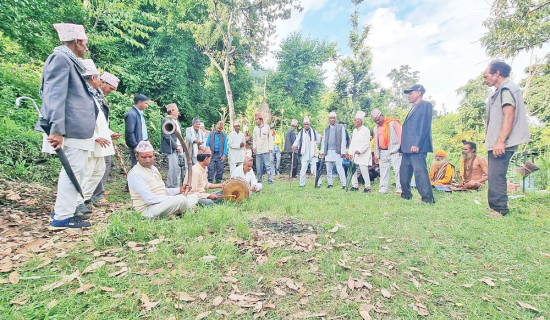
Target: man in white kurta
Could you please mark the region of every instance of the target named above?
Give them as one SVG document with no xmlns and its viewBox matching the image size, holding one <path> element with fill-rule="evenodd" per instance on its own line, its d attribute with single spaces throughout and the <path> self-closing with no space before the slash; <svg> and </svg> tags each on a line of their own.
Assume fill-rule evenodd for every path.
<svg viewBox="0 0 550 320">
<path fill-rule="evenodd" d="M 370 142 L 371 138 L 369 129 L 363 125 L 365 114 L 362 110 L 357 112 L 353 121 L 355 128 L 353 132 L 348 152 L 348 159 L 354 162 L 358 167 L 352 177 L 352 186 L 351 191 L 357 191 L 359 186 L 358 179 L 359 170 L 365 182 L 365 186 L 364 193 L 369 193 L 371 189 L 371 185 L 369 175 L 368 168 L 372 163 L 371 147 Z"/>
<path fill-rule="evenodd" d="M 243 164 L 235 168 L 232 173 L 231 177 L 239 177 L 245 179 L 249 185 L 251 192 L 259 192 L 262 188 L 262 183 L 258 182 L 253 170 L 253 157 L 246 157 Z"/>
<path fill-rule="evenodd" d="M 191 147 L 190 153 L 191 152 L 192 163 L 195 164 L 197 163 L 197 156 L 199 147 L 205 143 L 203 135 L 199 129 L 200 125 L 200 121 L 199 118 L 194 118 L 192 121 L 192 126 L 187 128 L 186 127 L 185 138 L 188 142 Z"/>
<path fill-rule="evenodd" d="M 227 139 L 228 151 L 228 158 L 230 169 L 230 176 L 233 176 L 233 172 L 237 166 L 243 165 L 244 159 L 244 151 L 243 149 L 245 145 L 245 136 L 240 130 L 241 124 L 237 120 L 234 124 L 234 130 L 230 132 Z"/>
<path fill-rule="evenodd" d="M 192 194 L 184 195 L 178 193 L 189 191 L 190 187 L 186 184 L 177 188 L 166 188 L 159 171 L 154 165 L 155 157 L 154 149 L 149 141 L 141 141 L 136 148 L 137 158 L 138 163 L 128 172 L 128 182 L 129 190 L 133 205 L 136 210 L 141 213 L 143 217 L 150 218 L 157 218 L 173 214 L 182 213 L 198 203 L 198 196 Z"/>
<path fill-rule="evenodd" d="M 320 136 L 317 131 L 310 126 L 310 119 L 306 116 L 303 121 L 303 129 L 299 133 L 292 147 L 294 150 L 298 150 L 299 155 L 301 155 L 300 183 L 300 187 L 304 187 L 306 182 L 306 177 L 308 166 L 311 166 L 311 171 L 314 176 L 316 173 L 316 166 L 318 159 L 319 154 L 318 151 L 318 145 L 320 141 Z"/>
<path fill-rule="evenodd" d="M 335 165 L 343 188 L 346 188 L 346 177 L 344 169 L 342 165 L 342 159 L 346 154 L 346 130 L 345 125 L 337 123 L 337 117 L 335 112 L 330 112 L 329 117 L 329 126 L 326 127 L 323 134 L 323 138 L 321 144 L 321 149 L 320 158 L 325 158 L 327 176 L 328 188 L 333 187 L 333 169 Z"/>
<path fill-rule="evenodd" d="M 98 115 L 96 121 L 93 138 L 95 142 L 93 151 L 88 152 L 87 165 L 85 175 L 82 184 L 83 198 L 79 195 L 77 199 L 77 203 L 76 212 L 83 213 L 89 213 L 92 211 L 83 203 L 90 200 L 93 193 L 105 173 L 105 156 L 110 156 L 115 154 L 111 138 L 112 132 L 109 128 L 107 120 L 100 105 L 101 96 L 98 90 L 101 83 L 99 72 L 95 66 L 94 62 L 90 58 L 82 61 L 87 69 L 82 76 L 87 80 L 88 88 L 93 97 L 94 103 L 98 111 Z"/>
</svg>

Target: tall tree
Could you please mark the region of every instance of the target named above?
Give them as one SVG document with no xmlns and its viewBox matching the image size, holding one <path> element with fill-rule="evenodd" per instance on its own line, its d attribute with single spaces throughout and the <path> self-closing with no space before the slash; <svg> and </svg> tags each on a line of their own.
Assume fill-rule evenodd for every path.
<svg viewBox="0 0 550 320">
<path fill-rule="evenodd" d="M 507 58 L 512 57 L 523 51 L 527 51 L 534 48 L 539 47 L 550 40 L 550 1 L 546 0 L 493 0 L 493 3 L 490 15 L 483 23 L 488 29 L 487 33 L 481 38 L 481 42 L 490 56 L 502 56 Z"/>
<path fill-rule="evenodd" d="M 413 71 L 409 65 L 401 65 L 398 70 L 394 68 L 386 75 L 392 83 L 391 90 L 390 88 L 391 99 L 390 103 L 394 106 L 399 109 L 407 109 L 410 105 L 410 104 L 407 98 L 403 93 L 403 91 L 409 88 L 413 85 L 419 82 L 419 71 Z"/>
<path fill-rule="evenodd" d="M 182 23 L 182 27 L 187 27 L 193 34 L 196 42 L 204 53 L 220 73 L 224 84 L 231 124 L 235 121 L 235 114 L 233 96 L 229 79 L 229 74 L 232 70 L 236 59 L 256 61 L 268 51 L 268 39 L 274 31 L 274 22 L 279 19 L 289 19 L 292 9 L 301 9 L 295 0 L 201 0 L 195 2 L 209 14 L 200 21 L 189 21 Z"/>
<path fill-rule="evenodd" d="M 524 92 L 526 105 L 529 115 L 538 117 L 536 118 L 545 123 L 550 123 L 550 54 L 547 54 L 545 60 L 538 64 L 533 65 L 530 69 L 532 72 L 532 76 L 521 83 L 527 88 L 527 81 L 531 82 L 530 83 L 528 92 L 525 88 Z"/>
<path fill-rule="evenodd" d="M 370 25 L 365 25 L 362 30 L 359 30 L 358 11 L 356 7 L 350 17 L 351 28 L 348 39 L 348 44 L 352 51 L 352 56 L 341 58 L 338 64 L 337 71 L 338 76 L 336 86 L 336 90 L 340 95 L 346 93 L 350 100 L 352 114 L 360 108 L 357 103 L 362 102 L 363 107 L 368 109 L 368 99 L 371 92 L 376 86 L 372 78 L 371 71 L 372 58 L 371 49 L 367 46 L 366 42 L 370 29 Z"/>
<path fill-rule="evenodd" d="M 284 108 L 288 118 L 299 117 L 302 113 L 315 114 L 320 108 L 320 101 L 322 92 L 325 88 L 324 82 L 324 71 L 321 66 L 335 55 L 336 43 L 328 43 L 310 38 L 303 38 L 302 33 L 293 33 L 283 40 L 281 45 L 281 49 L 276 55 L 278 62 L 278 69 L 271 79 L 268 79 L 268 88 L 269 96 L 272 97 L 270 105 L 274 111 Z M 290 104 L 288 102 L 284 97 L 290 97 Z"/>
</svg>

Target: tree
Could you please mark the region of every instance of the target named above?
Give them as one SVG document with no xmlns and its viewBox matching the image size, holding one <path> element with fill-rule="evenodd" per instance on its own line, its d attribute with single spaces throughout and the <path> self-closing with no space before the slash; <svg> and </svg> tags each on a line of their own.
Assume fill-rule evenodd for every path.
<svg viewBox="0 0 550 320">
<path fill-rule="evenodd" d="M 181 24 L 192 32 L 196 42 L 203 52 L 220 73 L 222 77 L 225 89 L 231 124 L 235 121 L 235 116 L 233 96 L 229 79 L 229 73 L 233 71 L 234 64 L 236 59 L 255 61 L 267 52 L 269 35 L 274 32 L 274 22 L 278 19 L 288 19 L 293 8 L 300 9 L 296 0 L 202 0 L 197 2 L 208 15 L 200 21 L 188 21 Z"/>
<path fill-rule="evenodd" d="M 469 130 L 473 130 L 476 132 L 483 132 L 484 130 L 486 118 L 486 98 L 490 91 L 490 90 L 483 82 L 483 74 L 481 74 L 474 79 L 469 80 L 467 84 L 457 89 L 457 94 L 462 96 L 459 107 L 460 125 L 463 131 Z"/>
<path fill-rule="evenodd" d="M 525 102 L 527 110 L 531 116 L 536 116 L 541 121 L 545 123 L 550 123 L 550 54 L 548 54 L 542 63 L 533 65 L 531 69 L 532 71 L 532 77 L 528 79 L 530 80 L 529 90 L 524 89 Z M 527 80 L 524 80 L 521 85 L 527 86 Z"/>
<path fill-rule="evenodd" d="M 340 96 L 345 94 L 349 100 L 352 115 L 359 109 L 369 109 L 369 95 L 376 86 L 372 78 L 371 72 L 372 56 L 370 48 L 366 44 L 366 40 L 369 34 L 370 26 L 366 24 L 360 32 L 359 30 L 358 11 L 356 7 L 350 17 L 351 28 L 348 39 L 348 44 L 352 51 L 353 55 L 349 57 L 344 57 L 340 59 L 337 68 L 337 72 L 338 76 L 335 84 L 336 90 Z M 359 102 L 363 107 L 358 106 Z"/>
<path fill-rule="evenodd" d="M 391 99 L 390 104 L 395 107 L 399 109 L 407 109 L 410 105 L 406 95 L 404 94 L 404 90 L 409 89 L 413 85 L 419 83 L 419 71 L 412 71 L 410 65 L 402 65 L 397 69 L 393 68 L 386 76 L 391 80 L 392 84 L 390 89 Z"/>
<path fill-rule="evenodd" d="M 488 32 L 481 38 L 481 42 L 490 56 L 502 56 L 507 58 L 512 57 L 523 51 L 527 51 L 534 48 L 539 47 L 550 40 L 550 1 L 546 0 L 494 0 L 490 15 L 484 22 L 484 26 L 488 28 Z"/>
<path fill-rule="evenodd" d="M 320 100 L 322 92 L 325 88 L 324 81 L 324 72 L 321 66 L 335 55 L 335 51 L 336 43 L 328 43 L 309 38 L 303 38 L 301 33 L 293 33 L 283 40 L 281 45 L 281 49 L 276 56 L 278 60 L 278 68 L 276 73 L 268 81 L 269 96 L 272 97 L 270 105 L 273 111 L 276 110 L 284 109 L 288 117 L 299 117 L 305 112 L 311 115 L 316 113 L 320 108 Z M 289 100 L 283 98 L 289 96 Z"/>
</svg>

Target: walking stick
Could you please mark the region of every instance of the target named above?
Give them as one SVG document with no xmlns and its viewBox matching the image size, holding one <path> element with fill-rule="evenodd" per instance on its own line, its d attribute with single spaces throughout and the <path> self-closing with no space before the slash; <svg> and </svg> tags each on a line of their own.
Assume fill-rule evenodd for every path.
<svg viewBox="0 0 550 320">
<path fill-rule="evenodd" d="M 112 141 L 113 146 L 115 150 L 115 153 L 118 158 L 120 161 L 122 167 L 126 176 L 128 175 L 127 170 L 124 164 L 122 157 L 121 158 L 120 153 L 114 141 Z"/>
<path fill-rule="evenodd" d="M 293 179 L 292 176 L 294 164 L 294 154 L 295 154 L 293 150 L 291 150 L 292 154 L 291 159 L 291 166 L 289 174 L 289 184 L 291 187 L 292 179 Z"/>
</svg>

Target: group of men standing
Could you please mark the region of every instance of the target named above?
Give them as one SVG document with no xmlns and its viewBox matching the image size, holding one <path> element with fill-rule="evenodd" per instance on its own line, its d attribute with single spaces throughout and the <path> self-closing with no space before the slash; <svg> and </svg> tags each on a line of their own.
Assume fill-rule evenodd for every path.
<svg viewBox="0 0 550 320">
<path fill-rule="evenodd" d="M 80 213 L 91 213 L 86 204 L 100 206 L 114 153 L 113 141 L 121 136 L 109 129 L 109 106 L 105 97 L 118 87 L 119 79 L 106 71 L 101 75 L 92 60 L 84 58 L 88 42 L 83 26 L 72 24 L 55 24 L 62 45 L 54 49 L 44 64 L 42 85 L 40 91 L 43 102 L 41 112 L 51 127 L 49 135 L 45 135 L 43 147 L 44 151 L 63 149 L 78 182 L 82 187 L 84 197 L 80 197 L 65 169 L 60 173 L 52 227 L 88 228 L 87 216 Z M 154 164 L 154 151 L 150 144 L 144 114 L 150 99 L 139 93 L 134 96 L 134 105 L 125 116 L 125 141 L 129 148 L 133 168 L 128 175 L 129 192 L 145 216 L 156 217 L 166 210 L 151 208 L 172 196 L 170 206 L 175 211 L 187 209 L 196 202 L 194 197 L 179 195 L 194 190 L 202 198 L 215 201 L 220 197 L 199 194 L 207 189 L 221 187 L 225 161 L 228 160 L 231 176 L 239 175 L 254 184 L 253 191 L 260 190 L 265 168 L 269 185 L 273 182 L 273 175 L 279 171 L 281 139 L 265 122 L 261 113 L 255 114 L 255 126 L 252 136 L 252 151 L 256 156 L 256 177 L 252 170 L 252 158 L 244 152 L 249 141 L 236 121 L 229 136 L 223 132 L 224 123 L 220 121 L 212 132 L 206 132 L 198 117 L 192 120 L 192 126 L 185 129 L 185 138 L 190 147 L 194 174 L 196 181 L 180 185 L 183 170 L 181 157 L 184 145 L 172 135 L 163 133 L 160 151 L 168 155 L 169 171 L 166 186 Z M 411 182 L 413 174 L 423 203 L 434 203 L 431 180 L 435 177 L 427 171 L 426 154 L 433 151 L 431 126 L 433 107 L 431 103 L 423 100 L 425 88 L 418 84 L 404 91 L 413 106 L 402 124 L 396 119 L 384 116 L 380 110 L 374 109 L 371 114 L 376 125 L 373 129 L 374 143 L 371 149 L 371 133 L 364 123 L 365 113 L 359 110 L 355 115 L 353 132 L 349 143 L 345 125 L 337 123 L 336 112 L 329 113 L 329 124 L 321 134 L 312 127 L 308 117 L 303 118 L 303 128 L 297 133 L 298 120 L 293 119 L 286 136 L 284 151 L 291 152 L 293 178 L 297 175 L 297 158 L 301 157 L 300 186 L 304 188 L 308 167 L 314 175 L 320 158 L 326 163 L 328 188 L 333 187 L 333 171 L 335 167 L 344 189 L 347 183 L 343 163 L 344 158 L 358 166 L 351 179 L 352 191 L 358 190 L 358 173 L 362 175 L 365 182 L 364 193 L 371 191 L 368 169 L 374 162 L 380 165 L 380 193 L 389 193 L 390 168 L 394 168 L 396 184 L 395 192 L 405 199 L 412 199 Z M 475 155 L 476 144 L 472 142 L 464 142 L 463 153 L 459 174 L 463 187 L 476 188 L 487 179 L 489 183 L 488 198 L 492 216 L 502 216 L 507 214 L 506 172 L 511 158 L 519 144 L 529 142 L 529 132 L 525 109 L 520 88 L 508 79 L 511 67 L 502 61 L 493 61 L 484 72 L 484 84 L 497 88 L 487 103 L 487 121 L 485 147 L 488 152 L 488 166 Z M 167 117 L 162 124 L 170 118 L 174 121 L 179 132 L 183 132 L 178 120 L 179 110 L 175 103 L 166 105 Z M 449 172 L 438 170 L 445 178 Z"/>
</svg>

